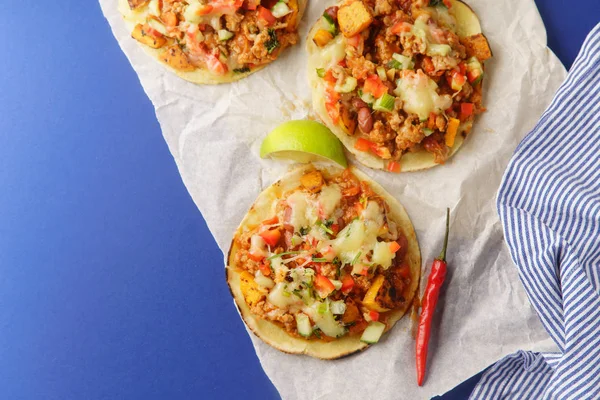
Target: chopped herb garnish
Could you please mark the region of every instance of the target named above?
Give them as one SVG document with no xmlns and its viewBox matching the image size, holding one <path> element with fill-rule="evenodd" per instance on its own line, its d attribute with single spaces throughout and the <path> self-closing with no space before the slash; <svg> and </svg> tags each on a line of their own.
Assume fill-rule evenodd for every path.
<svg viewBox="0 0 600 400">
<path fill-rule="evenodd" d="M 402 68 L 402 64 L 397 60 L 393 59 L 386 64 L 387 68 L 392 69 L 400 69 Z"/>
<path fill-rule="evenodd" d="M 285 255 L 297 254 L 302 253 L 299 251 L 291 251 L 287 252 L 284 252 L 273 255 L 267 258 L 267 260 L 271 260 L 275 258 L 281 257 Z"/>
<path fill-rule="evenodd" d="M 445 7 L 445 2 L 444 4 L 443 0 L 430 0 L 429 2 L 429 6 L 434 7 L 441 5 Z"/>
<path fill-rule="evenodd" d="M 301 228 L 300 229 L 300 234 L 303 236 L 309 233 L 310 229 L 307 227 L 303 227 Z"/>
<path fill-rule="evenodd" d="M 336 256 L 332 262 L 337 268 L 336 270 L 336 274 L 337 278 L 340 278 L 341 274 L 341 268 L 342 264 L 339 258 Z"/>
<path fill-rule="evenodd" d="M 351 263 L 351 265 L 354 265 L 358 260 L 362 253 L 363 252 L 358 252 L 354 258 L 353 259 Z"/>
<path fill-rule="evenodd" d="M 313 333 L 317 338 L 321 339 L 321 335 L 320 330 L 319 328 L 315 328 L 313 331 Z"/>
<path fill-rule="evenodd" d="M 318 313 L 321 314 L 325 314 L 323 313 L 327 312 L 328 307 L 326 303 L 321 303 L 318 307 Z"/>
<path fill-rule="evenodd" d="M 312 259 L 313 262 L 329 262 L 329 260 L 324 258 L 318 258 L 313 256 Z"/>
<path fill-rule="evenodd" d="M 270 28 L 268 31 L 269 39 L 265 42 L 265 46 L 268 52 L 268 54 L 271 54 L 274 50 L 280 46 L 280 44 L 276 33 L 274 29 Z"/>
<path fill-rule="evenodd" d="M 326 12 L 323 13 L 323 18 L 328 22 L 333 25 L 335 24 L 335 22 L 331 16 Z"/>
<path fill-rule="evenodd" d="M 251 71 L 249 67 L 245 66 L 241 68 L 237 68 L 232 71 L 235 73 L 246 73 Z"/>
<path fill-rule="evenodd" d="M 317 225 L 321 227 L 325 232 L 331 235 L 335 234 L 334 233 L 331 229 L 328 228 L 327 222 L 323 223 L 324 222 L 318 222 Z M 330 223 L 329 225 L 331 225 Z"/>
<path fill-rule="evenodd" d="M 323 78 L 325 75 L 325 69 L 323 68 L 316 68 L 316 72 L 318 76 L 318 77 Z"/>
<path fill-rule="evenodd" d="M 288 297 L 292 296 L 291 295 L 291 293 L 287 291 L 283 290 L 285 291 L 282 291 L 283 296 Z"/>
</svg>

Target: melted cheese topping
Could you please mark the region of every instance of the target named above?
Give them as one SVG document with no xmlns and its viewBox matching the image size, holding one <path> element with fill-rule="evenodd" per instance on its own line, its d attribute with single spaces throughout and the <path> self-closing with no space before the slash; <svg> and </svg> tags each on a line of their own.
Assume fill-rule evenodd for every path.
<svg viewBox="0 0 600 400">
<path fill-rule="evenodd" d="M 307 194 L 301 191 L 297 191 L 290 195 L 287 199 L 287 203 L 291 208 L 291 216 L 289 222 L 289 224 L 293 226 L 295 231 L 300 231 L 300 229 L 309 225 L 309 222 L 307 216 L 307 211 L 309 203 L 307 196 Z"/>
<path fill-rule="evenodd" d="M 320 208 L 320 217 L 327 220 L 338 206 L 342 198 L 341 188 L 336 184 L 331 184 L 333 185 L 324 186 L 321 191 L 318 197 L 318 201 Z"/>
<path fill-rule="evenodd" d="M 427 120 L 431 112 L 438 114 L 450 107 L 452 104 L 452 99 L 450 95 L 439 95 L 435 90 L 439 87 L 436 83 L 420 70 L 416 72 L 410 71 L 406 71 L 403 77 L 397 80 L 397 87 L 394 92 L 403 102 L 403 109 L 408 113 L 413 113 L 418 115 L 420 120 Z"/>
</svg>

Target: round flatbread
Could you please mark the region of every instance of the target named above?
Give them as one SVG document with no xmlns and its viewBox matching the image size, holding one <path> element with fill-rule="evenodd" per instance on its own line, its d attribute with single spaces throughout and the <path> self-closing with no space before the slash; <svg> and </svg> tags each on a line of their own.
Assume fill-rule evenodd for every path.
<svg viewBox="0 0 600 400">
<path fill-rule="evenodd" d="M 383 0 L 344 0 L 334 7 L 328 8 L 310 31 L 307 42 L 309 56 L 308 71 L 315 111 L 359 162 L 371 168 L 388 170 L 393 172 L 421 170 L 443 163 L 458 151 L 471 128 L 476 115 L 485 110 L 481 102 L 484 63 L 492 54 L 477 17 L 470 7 L 458 0 L 418 0 L 398 2 Z"/>
<path fill-rule="evenodd" d="M 412 304 L 419 283 L 421 260 L 417 238 L 410 220 L 403 207 L 380 186 L 355 169 L 344 170 L 338 167 L 316 167 L 310 164 L 295 169 L 260 194 L 235 233 L 228 256 L 226 278 L 241 316 L 249 329 L 266 343 L 286 353 L 303 354 L 322 359 L 336 359 L 366 348 L 370 344 L 360 340 L 368 326 L 383 323 L 387 332 L 405 314 Z M 380 319 L 376 324 L 368 319 Z"/>
<path fill-rule="evenodd" d="M 215 84 L 232 82 L 243 78 L 263 68 L 278 57 L 286 48 L 295 44 L 298 40 L 297 28 L 306 7 L 307 0 L 291 0 L 268 8 L 263 5 L 274 3 L 260 0 L 119 0 L 118 7 L 133 38 L 140 42 L 144 50 L 182 78 L 196 84 Z"/>
</svg>

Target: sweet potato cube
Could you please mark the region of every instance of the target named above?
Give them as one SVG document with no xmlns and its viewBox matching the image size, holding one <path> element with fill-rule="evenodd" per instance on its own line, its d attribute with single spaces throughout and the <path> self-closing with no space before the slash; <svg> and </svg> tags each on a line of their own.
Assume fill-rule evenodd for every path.
<svg viewBox="0 0 600 400">
<path fill-rule="evenodd" d="M 324 29 L 319 29 L 315 34 L 313 38 L 313 40 L 316 45 L 320 47 L 324 47 L 326 45 L 333 39 L 333 35 L 328 31 Z"/>
<path fill-rule="evenodd" d="M 134 29 L 132 33 L 132 37 L 141 43 L 156 49 L 162 47 L 166 43 L 166 39 L 160 33 L 156 34 L 152 34 L 144 28 L 144 26 L 140 24 L 137 24 Z"/>
<path fill-rule="evenodd" d="M 466 52 L 468 56 L 474 56 L 480 61 L 484 61 L 492 57 L 492 53 L 487 40 L 484 35 L 480 33 L 480 34 L 470 36 L 462 39 L 462 43 L 466 48 Z"/>
<path fill-rule="evenodd" d="M 323 177 L 320 171 L 315 170 L 305 174 L 300 178 L 300 182 L 302 186 L 311 192 L 315 193 L 319 191 L 323 185 L 324 181 Z"/>
<path fill-rule="evenodd" d="M 164 62 L 173 68 L 180 71 L 193 71 L 195 68 L 195 66 L 191 64 L 186 55 L 181 49 L 178 45 L 172 45 L 165 49 L 166 50 L 159 55 L 160 60 Z"/>
<path fill-rule="evenodd" d="M 264 295 L 259 288 L 253 277 L 250 273 L 246 271 L 242 271 L 240 274 L 240 287 L 245 299 L 247 304 L 252 307 L 260 301 L 264 296 Z"/>
<path fill-rule="evenodd" d="M 349 38 L 361 32 L 370 26 L 373 20 L 372 14 L 367 6 L 362 1 L 358 0 L 347 5 L 340 7 L 337 15 L 340 29 L 344 36 Z"/>
<path fill-rule="evenodd" d="M 357 125 L 357 115 L 349 110 L 345 107 L 342 107 L 340 114 L 342 126 L 345 132 L 349 135 L 354 135 Z"/>
</svg>

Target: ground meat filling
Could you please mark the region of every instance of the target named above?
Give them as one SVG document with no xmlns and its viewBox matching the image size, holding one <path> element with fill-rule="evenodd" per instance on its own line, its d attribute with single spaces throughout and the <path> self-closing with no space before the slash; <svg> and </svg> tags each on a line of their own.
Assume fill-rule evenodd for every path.
<svg viewBox="0 0 600 400">
<path fill-rule="evenodd" d="M 388 163 L 388 169 L 407 152 L 424 151 L 432 153 L 436 163 L 443 163 L 448 157 L 458 134 L 465 136 L 469 131 L 465 128 L 477 115 L 485 110 L 481 102 L 481 85 L 484 61 L 492 55 L 482 34 L 460 39 L 455 32 L 455 21 L 448 7 L 452 7 L 451 1 L 407 0 L 344 0 L 338 6 L 327 9 L 325 18 L 313 38 L 314 43 L 325 50 L 336 37 L 332 32 L 343 35 L 346 56 L 336 66 L 325 68 L 321 75 L 325 82 L 325 97 L 327 113 L 334 123 L 341 125 L 347 134 L 357 138 L 355 149 L 373 154 Z"/>
<path fill-rule="evenodd" d="M 151 47 L 164 50 L 158 58 L 177 70 L 190 71 L 200 68 L 218 75 L 245 73 L 275 60 L 284 49 L 299 42 L 296 26 L 299 9 L 297 0 L 288 0 L 275 11 L 275 2 L 264 0 L 202 0 L 198 2 L 190 0 L 154 0 L 140 4 L 133 0 L 128 2 L 132 10 L 147 7 L 148 13 L 145 24 L 138 24 L 132 34 L 135 39 Z"/>
<path fill-rule="evenodd" d="M 367 182 L 361 181 L 349 170 L 332 177 L 318 170 L 311 170 L 303 175 L 298 187 L 282 194 L 274 208 L 275 215 L 256 226 L 250 227 L 236 236 L 235 243 L 238 249 L 234 260 L 250 282 L 245 292 L 246 301 L 255 315 L 275 323 L 292 335 L 312 340 L 326 340 L 345 335 L 361 335 L 371 321 L 377 320 L 385 323 L 391 311 L 406 306 L 411 279 L 411 272 L 406 255 L 409 244 L 401 228 L 387 217 L 390 211 L 386 201 L 375 193 Z M 309 215 L 311 206 L 306 206 L 305 201 L 313 205 L 320 215 L 319 219 L 311 225 L 298 224 L 298 209 Z M 301 332 L 296 318 L 298 314 L 308 315 L 312 327 L 309 333 Z M 358 230 L 370 227 L 372 235 L 350 237 Z M 331 310 L 329 330 L 320 324 Z M 349 239 L 356 247 L 349 247 Z M 380 254 L 387 254 L 388 260 Z M 351 261 L 348 252 L 353 256 Z"/>
</svg>

